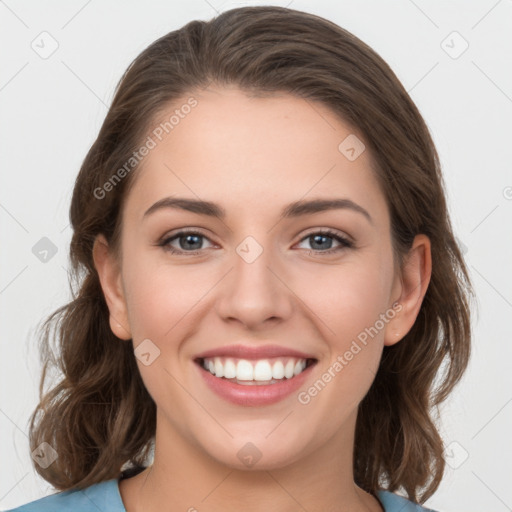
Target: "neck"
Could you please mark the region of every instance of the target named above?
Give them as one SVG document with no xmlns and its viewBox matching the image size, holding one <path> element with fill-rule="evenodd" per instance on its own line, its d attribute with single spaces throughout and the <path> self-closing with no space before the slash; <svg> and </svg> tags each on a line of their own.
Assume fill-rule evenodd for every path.
<svg viewBox="0 0 512 512">
<path fill-rule="evenodd" d="M 353 480 L 352 453 L 355 418 L 351 418 L 349 427 L 339 432 L 331 439 L 323 443 L 321 447 L 299 457 L 284 467 L 257 469 L 258 464 L 246 471 L 223 465 L 181 436 L 164 421 L 157 421 L 154 459 L 153 464 L 137 476 L 121 481 L 120 490 L 127 512 L 149 512 L 161 510 L 163 503 L 169 512 L 180 511 L 196 512 L 204 510 L 228 512 L 242 509 L 246 512 L 261 512 L 271 510 L 282 512 L 311 511 L 318 510 L 362 512 L 382 512 L 383 508 L 377 499 L 356 486 Z"/>
</svg>

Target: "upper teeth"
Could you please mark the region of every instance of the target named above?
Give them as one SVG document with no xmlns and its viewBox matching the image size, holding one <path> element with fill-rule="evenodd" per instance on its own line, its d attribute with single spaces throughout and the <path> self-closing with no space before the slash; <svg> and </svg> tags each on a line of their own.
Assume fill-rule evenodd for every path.
<svg viewBox="0 0 512 512">
<path fill-rule="evenodd" d="M 293 357 L 254 360 L 236 359 L 230 358 L 215 357 L 213 358 L 205 358 L 203 361 L 204 368 L 217 377 L 223 377 L 228 379 L 264 381 L 275 379 L 279 380 L 285 378 L 289 379 L 296 375 L 300 374 L 305 368 L 307 363 L 306 359 L 292 358 Z"/>
</svg>

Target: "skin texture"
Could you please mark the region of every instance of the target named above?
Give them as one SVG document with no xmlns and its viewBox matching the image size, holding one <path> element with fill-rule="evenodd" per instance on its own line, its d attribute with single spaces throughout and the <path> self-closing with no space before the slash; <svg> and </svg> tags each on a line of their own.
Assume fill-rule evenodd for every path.
<svg viewBox="0 0 512 512">
<path fill-rule="evenodd" d="M 136 360 L 143 380 L 158 409 L 154 464 L 142 473 L 120 483 L 120 492 L 128 512 L 165 510 L 232 511 L 296 511 L 300 506 L 309 511 L 381 511 L 381 503 L 355 485 L 351 467 L 357 406 L 371 386 L 384 346 L 399 342 L 414 324 L 432 272 L 428 237 L 417 235 L 402 271 L 394 272 L 388 207 L 371 168 L 369 149 L 351 162 L 337 149 L 341 141 L 356 131 L 321 104 L 286 95 L 263 98 L 250 97 L 236 88 L 211 88 L 194 95 L 199 104 L 147 155 L 124 205 L 120 260 L 115 258 L 102 234 L 95 240 L 94 257 L 111 316 L 109 321 L 115 335 L 136 347 L 147 338 L 159 348 L 161 354 L 148 366 Z M 318 361 L 302 390 L 306 390 L 344 353 L 363 330 L 375 324 L 381 314 L 390 310 L 396 301 L 402 308 L 307 405 L 299 403 L 296 392 L 272 406 L 246 407 L 232 404 L 215 395 L 201 379 L 193 357 L 207 349 L 240 343 L 253 346 L 275 344 L 314 354 Z M 370 212 L 372 224 L 361 214 L 347 208 L 279 220 L 280 209 L 294 201 L 316 198 L 348 198 Z M 228 212 L 225 219 L 167 208 L 142 218 L 146 209 L 167 195 L 212 201 L 221 205 Z M 201 244 L 199 250 L 188 249 L 186 236 L 168 244 L 189 254 L 173 255 L 156 244 L 183 228 L 199 229 L 203 236 L 188 243 Z M 249 265 L 235 249 L 248 235 L 254 238 L 264 251 Z M 310 236 L 327 227 L 354 241 L 354 248 L 344 248 L 332 237 L 316 246 Z M 236 455 L 247 442 L 254 443 L 263 457 L 248 469 Z M 342 249 L 332 254 L 321 253 L 338 246 Z M 168 118 L 175 105 L 162 118 Z"/>
</svg>

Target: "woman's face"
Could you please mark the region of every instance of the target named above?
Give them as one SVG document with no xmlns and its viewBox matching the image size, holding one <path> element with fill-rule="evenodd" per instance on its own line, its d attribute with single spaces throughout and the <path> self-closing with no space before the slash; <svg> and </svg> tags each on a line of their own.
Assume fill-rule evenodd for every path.
<svg viewBox="0 0 512 512">
<path fill-rule="evenodd" d="M 155 145 L 148 153 L 124 205 L 118 297 L 109 296 L 112 329 L 121 338 L 132 339 L 141 376 L 158 409 L 157 431 L 227 465 L 244 469 L 256 463 L 259 469 L 282 467 L 327 448 L 332 442 L 351 443 L 357 408 L 375 378 L 384 344 L 393 344 L 405 334 L 395 302 L 401 298 L 402 282 L 394 272 L 388 208 L 370 167 L 370 155 L 352 129 L 321 104 L 286 95 L 252 99 L 236 88 L 217 88 L 193 95 L 197 102 L 161 140 L 150 132 Z M 346 201 L 335 208 L 297 208 L 297 201 Z M 304 372 L 290 378 L 278 378 L 292 366 L 302 370 L 302 356 L 309 361 Z M 203 367 L 201 359 L 208 351 L 213 371 L 238 377 L 215 376 Z M 178 102 L 156 121 L 155 129 L 181 107 Z M 169 204 L 179 198 L 194 204 L 189 209 Z M 276 383 L 260 385 L 249 379 L 270 379 Z M 215 208 L 199 206 L 201 200 L 214 204 Z M 194 234 L 177 236 L 184 229 Z M 273 346 L 274 352 L 257 351 Z M 282 213 L 295 204 L 287 216 Z"/>
</svg>

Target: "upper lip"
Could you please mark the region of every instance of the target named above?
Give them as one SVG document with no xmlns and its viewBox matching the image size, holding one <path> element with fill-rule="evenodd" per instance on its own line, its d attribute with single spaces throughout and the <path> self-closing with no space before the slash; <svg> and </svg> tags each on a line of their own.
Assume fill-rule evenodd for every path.
<svg viewBox="0 0 512 512">
<path fill-rule="evenodd" d="M 293 349 L 277 345 L 250 346 L 238 344 L 220 347 L 205 351 L 195 356 L 195 359 L 200 359 L 218 357 L 230 357 L 238 359 L 247 359 L 249 360 L 264 359 L 275 357 L 292 357 L 302 359 L 316 359 L 312 355 Z"/>
</svg>

